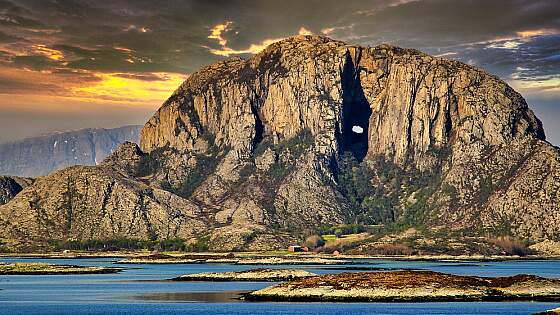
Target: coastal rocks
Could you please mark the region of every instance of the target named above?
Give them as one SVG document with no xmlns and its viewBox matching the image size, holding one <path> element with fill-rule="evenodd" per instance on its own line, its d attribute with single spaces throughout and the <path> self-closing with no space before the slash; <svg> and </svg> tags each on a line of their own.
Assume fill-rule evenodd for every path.
<svg viewBox="0 0 560 315">
<path fill-rule="evenodd" d="M 538 252 L 542 254 L 549 255 L 560 256 L 560 242 L 553 241 L 549 240 L 546 240 L 532 245 L 531 244 L 530 249 L 531 249 Z"/>
<path fill-rule="evenodd" d="M 11 264 L 0 263 L 0 275 L 56 275 L 67 274 L 103 274 L 116 273 L 122 271 L 122 268 L 104 267 L 60 265 L 56 265 L 43 263 L 9 263 Z"/>
<path fill-rule="evenodd" d="M 217 263 L 235 263 L 239 260 L 229 255 L 213 253 L 209 254 L 195 254 L 197 253 L 182 255 L 171 255 L 156 253 L 151 255 L 130 257 L 116 262 L 119 264 L 182 264 Z"/>
<path fill-rule="evenodd" d="M 175 281 L 269 281 L 271 282 L 286 281 L 311 277 L 317 275 L 315 274 L 304 270 L 294 269 L 250 269 L 250 270 L 234 272 L 209 272 L 184 275 L 171 279 Z"/>
<path fill-rule="evenodd" d="M 341 259 L 332 259 L 321 257 L 312 256 L 308 257 L 294 256 L 263 256 L 246 254 L 242 256 L 230 254 L 213 253 L 211 254 L 196 254 L 175 255 L 155 254 L 147 256 L 140 256 L 127 258 L 119 261 L 120 264 L 200 264 L 204 263 L 209 264 L 225 264 L 248 265 L 339 265 L 355 263 L 351 260 Z"/>
<path fill-rule="evenodd" d="M 316 301 L 325 302 L 356 301 L 367 302 L 454 301 L 510 301 L 524 300 L 555 301 L 560 298 L 560 280 L 543 278 L 530 275 L 520 275 L 509 277 L 490 278 L 467 276 L 460 276 L 427 271 L 394 271 L 396 272 L 354 273 L 348 273 L 332 275 L 326 275 L 293 281 L 276 285 L 249 293 L 244 297 L 249 300 L 290 301 Z"/>
<path fill-rule="evenodd" d="M 557 309 L 553 309 L 546 311 L 533 314 L 534 315 L 555 315 L 560 314 L 560 308 L 555 308 Z"/>
<path fill-rule="evenodd" d="M 353 262 L 350 260 L 336 259 L 332 259 L 317 257 L 264 257 L 260 258 L 256 258 L 240 260 L 237 264 L 246 265 L 335 265 L 350 264 Z"/>
</svg>

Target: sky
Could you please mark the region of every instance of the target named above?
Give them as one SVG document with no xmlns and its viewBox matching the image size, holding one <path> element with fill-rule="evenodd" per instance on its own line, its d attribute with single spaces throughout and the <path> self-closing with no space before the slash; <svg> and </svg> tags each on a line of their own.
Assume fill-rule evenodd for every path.
<svg viewBox="0 0 560 315">
<path fill-rule="evenodd" d="M 320 34 L 353 44 L 372 46 L 383 43 L 418 49 L 427 53 L 465 62 L 497 75 L 523 94 L 544 125 L 548 140 L 555 145 L 560 145 L 560 0 L 374 0 L 370 1 L 338 0 L 231 0 L 227 1 L 195 0 L 116 0 L 106 1 L 84 0 L 0 0 L 0 142 L 57 131 L 90 127 L 115 127 L 130 124 L 143 124 L 183 80 L 202 66 L 232 56 L 249 57 L 275 41 L 298 34 Z"/>
</svg>

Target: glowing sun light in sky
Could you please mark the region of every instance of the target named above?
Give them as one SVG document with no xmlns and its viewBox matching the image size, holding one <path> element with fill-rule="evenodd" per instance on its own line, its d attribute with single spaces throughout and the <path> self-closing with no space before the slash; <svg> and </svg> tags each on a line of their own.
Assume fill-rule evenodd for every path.
<svg viewBox="0 0 560 315">
<path fill-rule="evenodd" d="M 95 75 L 101 80 L 88 86 L 74 88 L 73 91 L 76 96 L 90 98 L 131 102 L 153 103 L 158 104 L 162 102 L 185 80 L 186 76 L 173 73 L 154 73 L 159 79 L 153 79 L 149 81 L 136 79 L 127 77 L 123 77 L 121 73 L 100 73 Z"/>
</svg>

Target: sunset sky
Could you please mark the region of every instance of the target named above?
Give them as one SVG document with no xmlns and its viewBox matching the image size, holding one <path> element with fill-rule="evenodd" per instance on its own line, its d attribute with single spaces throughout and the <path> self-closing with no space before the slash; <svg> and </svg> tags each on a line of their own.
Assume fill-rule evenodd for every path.
<svg viewBox="0 0 560 315">
<path fill-rule="evenodd" d="M 0 0 L 0 142 L 53 131 L 91 127 L 113 127 L 129 124 L 142 124 L 189 74 L 206 64 L 232 56 L 249 57 L 269 44 L 292 35 L 306 33 L 321 34 L 353 44 L 374 45 L 385 42 L 404 47 L 416 48 L 431 54 L 459 60 L 482 68 L 501 77 L 523 94 L 544 124 L 549 142 L 560 145 L 560 0 L 515 1 L 511 0 L 447 1 L 443 0 L 315 1 L 294 0 L 270 1 L 242 1 L 118 0 L 96 1 Z"/>
</svg>

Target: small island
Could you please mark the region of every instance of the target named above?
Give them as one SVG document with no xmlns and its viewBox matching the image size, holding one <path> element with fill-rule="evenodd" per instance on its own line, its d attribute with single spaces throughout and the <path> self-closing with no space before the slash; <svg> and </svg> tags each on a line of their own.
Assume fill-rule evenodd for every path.
<svg viewBox="0 0 560 315">
<path fill-rule="evenodd" d="M 349 259 L 331 258 L 327 258 L 311 255 L 304 256 L 300 255 L 261 256 L 257 255 L 253 256 L 239 256 L 232 253 L 228 254 L 194 254 L 172 255 L 158 253 L 149 255 L 130 257 L 116 262 L 119 264 L 193 264 L 214 263 L 225 264 L 248 265 L 337 265 L 355 263 L 360 263 Z"/>
<path fill-rule="evenodd" d="M 59 275 L 66 274 L 64 275 L 87 274 L 103 274 L 116 273 L 122 271 L 122 268 L 105 267 L 85 266 L 61 265 L 57 265 L 42 263 L 0 263 L 0 275 Z"/>
<path fill-rule="evenodd" d="M 417 302 L 440 301 L 512 301 L 523 300 L 546 301 L 560 301 L 560 280 L 544 278 L 532 275 L 519 275 L 508 277 L 499 277 L 495 278 L 453 275 L 428 271 L 395 271 L 393 272 L 377 272 L 347 273 L 332 275 L 325 275 L 296 280 L 279 284 L 249 293 L 243 297 L 247 300 L 288 301 L 352 302 Z"/>
<path fill-rule="evenodd" d="M 267 281 L 274 282 L 283 281 L 287 281 L 312 277 L 317 275 L 308 271 L 295 269 L 268 269 L 261 268 L 257 269 L 253 269 L 244 271 L 232 272 L 209 272 L 183 275 L 172 279 L 174 281 L 226 281 Z"/>
<path fill-rule="evenodd" d="M 534 315 L 556 315 L 560 314 L 560 308 L 555 308 L 557 309 L 554 309 L 546 311 L 533 314 Z"/>
</svg>

